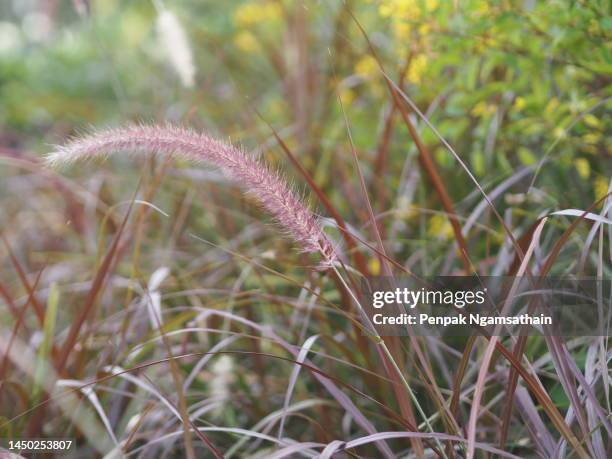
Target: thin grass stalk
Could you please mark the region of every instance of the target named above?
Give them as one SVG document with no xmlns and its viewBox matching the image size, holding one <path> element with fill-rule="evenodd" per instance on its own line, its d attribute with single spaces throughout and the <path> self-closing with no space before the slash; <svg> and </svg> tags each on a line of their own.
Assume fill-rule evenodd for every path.
<svg viewBox="0 0 612 459">
<path fill-rule="evenodd" d="M 393 277 L 393 273 L 387 259 L 386 251 L 383 243 L 380 229 L 375 217 L 357 155 L 347 115 L 340 96 L 338 94 L 338 101 L 343 117 L 351 149 L 351 153 L 359 181 L 360 187 L 366 207 L 367 213 L 380 253 L 379 258 L 382 269 L 382 274 L 386 276 Z M 396 393 L 402 414 L 412 421 L 416 423 L 412 409 L 409 403 L 401 393 Z M 414 447 L 416 456 L 420 458 L 424 457 L 424 452 L 421 440 L 416 438 L 410 440 Z M 396 336 L 391 340 L 392 354 L 398 356 L 400 352 L 399 344 Z M 396 373 L 403 374 L 403 369 L 398 365 L 396 360 L 393 358 L 393 365 Z M 395 384 L 393 389 L 396 390 Z"/>
<path fill-rule="evenodd" d="M 402 383 L 427 427 L 430 433 L 436 433 L 429 421 L 428 417 L 421 406 L 418 399 L 415 394 L 396 361 L 393 355 L 387 346 L 384 340 L 376 331 L 375 327 L 370 323 L 369 329 L 376 344 L 378 344 L 398 375 Z M 340 280 L 344 287 L 358 306 L 363 316 L 367 318 L 367 316 L 363 307 L 355 295 L 349 287 L 335 266 L 332 266 L 332 268 Z M 436 444 L 442 457 L 447 458 L 444 448 L 439 439 L 435 438 Z"/>
</svg>

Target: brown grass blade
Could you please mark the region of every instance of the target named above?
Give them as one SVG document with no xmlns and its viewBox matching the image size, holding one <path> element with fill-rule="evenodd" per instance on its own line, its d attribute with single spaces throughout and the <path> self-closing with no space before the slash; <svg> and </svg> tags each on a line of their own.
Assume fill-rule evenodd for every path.
<svg viewBox="0 0 612 459">
<path fill-rule="evenodd" d="M 13 327 L 9 341 L 0 366 L 0 381 L 5 379 L 5 374 L 9 359 L 10 350 L 20 327 L 24 325 L 23 320 L 29 305 L 32 304 L 32 300 L 34 293 L 42 275 L 44 268 L 43 268 L 38 272 L 33 285 L 32 292 L 28 294 L 27 300 L 18 312 L 15 323 Z"/>
<path fill-rule="evenodd" d="M 467 429 L 467 459 L 473 459 L 475 452 L 476 429 L 481 399 L 483 395 L 488 369 L 495 350 L 495 347 L 498 342 L 498 336 L 492 336 L 489 341 L 485 350 L 475 386 Z M 533 236 L 517 273 L 520 278 L 527 270 L 529 262 L 534 251 L 539 243 L 541 233 L 547 219 L 543 219 L 535 230 Z M 511 301 L 515 290 L 518 285 L 518 278 L 514 283 L 506 301 L 507 302 Z M 506 309 L 505 305 L 502 310 Z M 499 329 L 498 325 L 495 330 Z"/>
<path fill-rule="evenodd" d="M 60 351 L 56 364 L 57 368 L 57 372 L 61 374 L 65 367 L 70 354 L 74 347 L 83 326 L 86 320 L 92 312 L 95 306 L 97 299 L 106 279 L 127 222 L 132 209 L 134 200 L 138 189 L 140 185 L 138 185 L 126 213 L 106 255 L 97 271 L 85 302 L 77 318 L 72 324 L 70 328 L 65 342 Z"/>
<path fill-rule="evenodd" d="M 26 275 L 4 234 L 0 232 L 0 236 L 7 251 L 12 264 L 19 278 L 27 293 L 31 298 L 33 309 L 42 327 L 44 320 L 44 307 L 39 303 L 34 294 L 34 290 L 29 283 Z"/>
<path fill-rule="evenodd" d="M 406 109 L 397 91 L 386 75 L 384 68 L 364 28 L 351 11 L 351 16 L 363 35 L 367 43 L 370 52 L 376 61 L 384 76 L 387 87 L 402 118 L 419 153 L 419 163 L 428 176 L 449 218 L 455 238 L 458 244 L 465 272 L 468 273 L 472 272 L 472 265 L 469 259 L 467 244 L 461 230 L 461 226 L 458 219 L 448 192 L 442 180 L 429 151 L 423 143 L 419 135 L 409 117 Z"/>
</svg>

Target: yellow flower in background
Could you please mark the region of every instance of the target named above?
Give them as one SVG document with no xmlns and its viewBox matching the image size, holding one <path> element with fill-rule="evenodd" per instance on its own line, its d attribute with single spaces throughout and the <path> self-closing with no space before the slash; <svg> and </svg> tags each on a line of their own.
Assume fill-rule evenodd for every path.
<svg viewBox="0 0 612 459">
<path fill-rule="evenodd" d="M 428 35 L 431 30 L 431 24 L 427 23 L 423 23 L 425 24 L 420 25 L 418 29 L 419 35 L 424 36 Z"/>
<path fill-rule="evenodd" d="M 366 55 L 357 62 L 355 66 L 355 72 L 356 74 L 365 78 L 369 78 L 379 75 L 379 70 L 378 65 L 375 59 L 371 55 Z"/>
<path fill-rule="evenodd" d="M 344 106 L 348 106 L 352 104 L 356 97 L 354 91 L 348 88 L 342 88 L 339 93 L 339 96 L 341 101 Z"/>
<path fill-rule="evenodd" d="M 574 162 L 574 164 L 578 173 L 580 177 L 584 179 L 588 179 L 590 175 L 591 171 L 590 165 L 589 161 L 583 158 L 577 158 Z"/>
<path fill-rule="evenodd" d="M 554 112 L 559 106 L 560 105 L 558 100 L 556 97 L 552 97 L 547 105 L 545 109 L 546 114 L 550 114 Z"/>
<path fill-rule="evenodd" d="M 419 38 L 425 38 L 430 34 L 434 24 L 433 15 L 429 14 L 435 10 L 439 4 L 438 0 L 384 0 L 379 2 L 379 14 L 385 18 L 389 18 L 392 32 L 395 39 L 399 42 L 398 51 L 401 56 L 408 51 L 407 43 L 412 37 L 412 31 L 418 31 Z M 410 48 L 414 49 L 415 42 L 410 42 Z"/>
<path fill-rule="evenodd" d="M 599 200 L 608 194 L 609 186 L 610 186 L 609 179 L 607 179 L 603 176 L 600 175 L 595 178 L 593 187 L 594 187 L 595 200 Z"/>
<path fill-rule="evenodd" d="M 240 31 L 234 39 L 234 43 L 238 49 L 246 53 L 252 53 L 256 52 L 260 49 L 260 45 L 257 39 L 251 32 L 245 31 Z"/>
<path fill-rule="evenodd" d="M 438 6 L 438 0 L 426 0 L 425 3 L 426 10 L 429 12 L 434 11 Z"/>
<path fill-rule="evenodd" d="M 421 15 L 421 11 L 418 0 L 385 0 L 387 1 L 382 1 L 379 7 L 379 14 L 384 17 L 391 17 L 395 19 L 401 19 L 414 20 L 419 19 Z"/>
<path fill-rule="evenodd" d="M 380 262 L 378 258 L 374 257 L 369 260 L 368 264 L 368 268 L 371 274 L 375 276 L 379 275 L 380 273 Z"/>
<path fill-rule="evenodd" d="M 392 25 L 392 29 L 395 37 L 399 40 L 405 40 L 410 37 L 411 29 L 410 25 L 404 21 L 393 21 Z"/>
<path fill-rule="evenodd" d="M 428 235 L 440 239 L 445 239 L 447 240 L 452 238 L 454 233 L 453 232 L 452 226 L 446 215 L 436 214 L 430 218 L 428 228 Z"/>
<path fill-rule="evenodd" d="M 240 6 L 234 13 L 234 22 L 237 27 L 247 27 L 255 25 L 262 22 L 272 22 L 277 21 L 282 18 L 282 9 L 279 4 L 270 2 L 249 2 Z"/>
<path fill-rule="evenodd" d="M 480 102 L 476 104 L 470 113 L 476 117 L 480 117 L 490 115 L 496 113 L 497 107 L 493 104 L 489 104 L 484 101 L 480 101 Z"/>
<path fill-rule="evenodd" d="M 391 3 L 393 2 L 385 1 L 384 3 L 383 1 L 379 7 L 379 14 L 383 17 L 389 17 L 393 15 L 393 9 Z"/>
<path fill-rule="evenodd" d="M 420 54 L 412 58 L 407 74 L 407 80 L 413 84 L 417 84 L 421 83 L 423 75 L 427 69 L 427 56 L 424 54 Z"/>
<path fill-rule="evenodd" d="M 420 18 L 422 13 L 431 12 L 437 8 L 439 3 L 438 0 L 384 0 L 380 2 L 379 10 L 379 14 L 384 17 L 389 17 L 413 20 Z"/>
<path fill-rule="evenodd" d="M 516 110 L 519 111 L 523 110 L 525 108 L 526 104 L 526 102 L 524 98 L 519 96 L 519 97 L 516 98 L 513 105 Z"/>
<path fill-rule="evenodd" d="M 488 0 L 478 2 L 475 8 L 475 13 L 479 16 L 484 16 L 488 15 L 490 11 L 489 2 Z"/>
</svg>

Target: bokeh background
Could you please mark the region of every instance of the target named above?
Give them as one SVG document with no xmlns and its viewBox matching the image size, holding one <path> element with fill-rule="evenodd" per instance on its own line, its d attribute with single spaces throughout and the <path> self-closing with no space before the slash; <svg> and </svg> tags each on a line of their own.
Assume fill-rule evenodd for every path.
<svg viewBox="0 0 612 459">
<path fill-rule="evenodd" d="M 311 203 L 350 268 L 346 278 L 380 274 L 385 260 L 375 249 L 379 235 L 395 267 L 425 275 L 477 273 L 483 275 L 515 274 L 519 263 L 512 240 L 465 169 L 470 170 L 523 250 L 543 217 L 561 211 L 547 221 L 530 264 L 553 275 L 611 276 L 610 190 L 611 171 L 612 19 L 608 1 L 440 1 L 436 0 L 286 1 L 5 0 L 0 5 L 0 314 L 3 353 L 0 363 L 0 437 L 75 437 L 78 444 L 71 457 L 97 457 L 125 450 L 138 457 L 183 457 L 195 448 L 197 457 L 213 457 L 213 449 L 235 457 L 267 457 L 294 446 L 288 455 L 311 457 L 333 440 L 347 441 L 382 432 L 407 432 L 406 419 L 427 432 L 423 419 L 393 389 L 374 343 L 360 335 L 356 310 L 337 278 L 315 269 L 318 259 L 301 253 L 255 205 L 215 170 L 161 157 L 138 160 L 123 156 L 53 171 L 43 164 L 42 157 L 72 136 L 129 122 L 173 122 L 231 140 L 278 169 Z M 517 455 L 551 457 L 572 450 L 572 431 L 588 456 L 604 457 L 609 443 L 601 413 L 610 414 L 607 336 L 552 344 L 542 339 L 527 340 L 522 359 L 493 358 L 476 439 Z M 464 437 L 484 341 L 426 339 L 420 358 L 407 340 L 399 340 L 394 350 L 435 431 Z M 427 454 L 436 444 L 400 438 L 386 441 L 394 457 Z M 516 388 L 508 382 L 520 361 L 528 365 L 549 400 L 520 378 Z M 349 245 L 304 172 L 357 238 Z M 308 351 L 309 360 L 337 384 L 331 391 L 300 365 Z M 187 414 L 215 447 L 193 434 L 192 443 L 181 434 Z M 370 443 L 350 451 L 363 458 L 390 453 Z M 448 456 L 465 454 L 463 442 L 445 448 Z M 458 396 L 448 416 L 434 414 Z M 353 401 L 351 410 L 341 404 L 339 393 Z M 193 352 L 207 354 L 166 360 L 170 357 Z M 359 174 L 363 174 L 367 197 L 360 186 Z M 442 140 L 454 149 L 463 167 Z M 376 218 L 373 225 L 366 198 Z"/>
</svg>

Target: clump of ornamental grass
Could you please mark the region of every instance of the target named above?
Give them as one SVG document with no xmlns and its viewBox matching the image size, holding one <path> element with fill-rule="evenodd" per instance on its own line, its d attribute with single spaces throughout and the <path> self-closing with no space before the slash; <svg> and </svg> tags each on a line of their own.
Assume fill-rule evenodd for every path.
<svg viewBox="0 0 612 459">
<path fill-rule="evenodd" d="M 324 233 L 317 218 L 291 189 L 283 179 L 273 172 L 263 163 L 235 146 L 189 129 L 171 125 L 130 125 L 125 127 L 100 131 L 74 139 L 48 155 L 46 159 L 49 165 L 56 166 L 109 155 L 118 152 L 127 152 L 139 154 L 158 154 L 181 157 L 192 161 L 208 163 L 219 168 L 226 177 L 240 185 L 247 193 L 258 201 L 267 212 L 273 216 L 280 228 L 306 252 L 317 252 L 322 255 L 322 267 L 330 267 L 337 257 L 330 241 Z"/>
</svg>

